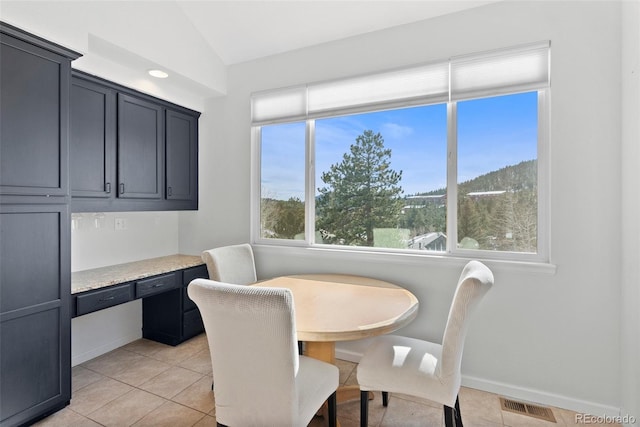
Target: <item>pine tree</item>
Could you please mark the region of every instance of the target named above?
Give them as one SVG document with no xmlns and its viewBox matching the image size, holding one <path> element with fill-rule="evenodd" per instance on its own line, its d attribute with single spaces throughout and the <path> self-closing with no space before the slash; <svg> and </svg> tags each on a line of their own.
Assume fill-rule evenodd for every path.
<svg viewBox="0 0 640 427">
<path fill-rule="evenodd" d="M 390 168 L 391 149 L 385 149 L 383 139 L 380 133 L 374 134 L 372 130 L 367 130 L 357 137 L 355 143 L 350 146 L 349 152 L 344 154 L 341 162 L 332 165 L 328 171 L 322 173 L 321 178 L 326 186 L 318 189 L 320 196 L 317 201 L 317 228 L 323 232 L 331 243 L 373 246 L 373 228 L 396 227 L 402 207 L 402 189 L 399 185 L 403 171 L 397 172 Z"/>
<path fill-rule="evenodd" d="M 292 239 L 299 233 L 304 233 L 305 221 L 305 213 L 304 204 L 298 197 L 293 197 L 286 201 L 278 201 L 277 208 L 277 217 L 273 228 L 277 238 Z"/>
</svg>

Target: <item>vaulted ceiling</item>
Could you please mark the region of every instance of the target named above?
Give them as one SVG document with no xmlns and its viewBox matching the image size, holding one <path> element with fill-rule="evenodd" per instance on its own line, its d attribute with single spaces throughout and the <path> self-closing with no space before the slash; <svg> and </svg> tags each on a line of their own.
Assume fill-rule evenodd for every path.
<svg viewBox="0 0 640 427">
<path fill-rule="evenodd" d="M 77 68 L 92 72 L 108 67 L 120 67 L 123 81 L 135 79 L 135 74 L 153 67 L 166 69 L 171 75 L 174 83 L 189 91 L 203 93 L 208 96 L 217 96 L 226 93 L 226 69 L 231 65 L 264 57 L 435 17 L 495 2 L 496 0 L 436 0 L 390 1 L 380 0 L 340 1 L 318 0 L 276 1 L 157 0 L 145 1 L 107 1 L 85 0 L 61 1 L 56 0 L 34 1 L 0 0 L 0 19 L 81 52 L 85 55 L 73 65 Z"/>
</svg>

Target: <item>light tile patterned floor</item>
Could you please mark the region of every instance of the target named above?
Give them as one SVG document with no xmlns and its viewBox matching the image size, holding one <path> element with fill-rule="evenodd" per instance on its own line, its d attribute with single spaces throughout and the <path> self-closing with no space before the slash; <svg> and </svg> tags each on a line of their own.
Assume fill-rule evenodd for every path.
<svg viewBox="0 0 640 427">
<path fill-rule="evenodd" d="M 134 342 L 73 368 L 72 381 L 72 400 L 69 406 L 35 425 L 49 427 L 129 426 L 178 427 L 216 425 L 214 395 L 211 389 L 212 378 L 210 357 L 206 338 L 203 334 L 175 347 L 143 339 Z M 557 424 L 502 411 L 497 395 L 464 387 L 460 393 L 460 404 L 465 427 L 494 427 L 577 426 L 575 412 L 552 407 Z M 380 395 L 376 395 L 369 408 L 370 426 L 382 427 L 443 426 L 442 407 L 432 402 L 407 396 L 392 395 L 387 409 L 382 406 Z M 338 417 L 342 427 L 359 427 L 359 401 L 354 401 L 338 405 Z M 341 384 L 356 384 L 356 364 L 338 360 Z M 324 425 L 322 418 L 316 417 L 309 426 L 316 427 Z"/>
</svg>

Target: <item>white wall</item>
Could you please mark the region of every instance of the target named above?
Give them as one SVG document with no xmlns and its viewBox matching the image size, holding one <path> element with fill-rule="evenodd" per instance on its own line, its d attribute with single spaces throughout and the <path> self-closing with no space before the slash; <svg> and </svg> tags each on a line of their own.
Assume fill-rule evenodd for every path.
<svg viewBox="0 0 640 427">
<path fill-rule="evenodd" d="M 229 69 L 227 97 L 207 104 L 207 118 L 200 121 L 207 140 L 201 143 L 201 211 L 180 214 L 180 250 L 194 253 L 211 246 L 249 241 L 250 171 L 249 93 L 255 91 L 370 72 L 457 55 L 547 39 L 552 41 L 551 162 L 551 260 L 557 269 L 492 263 L 496 278 L 495 288 L 489 293 L 469 332 L 463 367 L 465 384 L 518 397 L 595 414 L 617 414 L 621 405 L 620 338 L 621 276 L 620 217 L 621 99 L 620 76 L 620 4 L 612 2 L 502 2 L 451 15 L 233 66 Z M 315 250 L 255 247 L 259 276 L 263 277 L 296 272 L 342 271 L 388 279 L 409 288 L 422 302 L 417 319 L 402 332 L 416 337 L 440 340 L 451 298 L 463 260 L 428 259 L 335 253 Z M 358 350 L 358 345 L 340 346 L 345 352 Z"/>
<path fill-rule="evenodd" d="M 72 214 L 71 258 L 72 272 L 178 253 L 178 212 L 122 212 L 120 213 L 82 213 Z M 142 308 L 141 299 L 72 319 L 72 366 L 77 365 L 140 338 L 142 334 Z M 115 218 L 124 220 L 126 230 L 115 230 Z"/>
<path fill-rule="evenodd" d="M 1 20 L 84 54 L 73 63 L 73 67 L 196 110 L 201 110 L 204 97 L 223 94 L 226 87 L 226 68 L 220 59 L 187 18 L 179 5 L 169 1 L 154 2 L 122 1 L 115 8 L 112 1 L 21 1 L 3 0 L 0 9 Z M 169 72 L 169 78 L 160 81 L 149 77 L 145 72 L 152 68 L 160 68 Z"/>
<path fill-rule="evenodd" d="M 623 113 L 622 118 L 622 210 L 622 285 L 621 330 L 622 348 L 621 352 L 622 386 L 622 407 L 621 414 L 635 417 L 637 421 L 636 425 L 640 424 L 640 343 L 640 267 L 640 230 L 638 218 L 640 218 L 640 195 L 637 187 L 640 182 L 640 119 L 640 2 L 636 0 L 623 3 L 622 12 L 622 98 Z"/>
</svg>

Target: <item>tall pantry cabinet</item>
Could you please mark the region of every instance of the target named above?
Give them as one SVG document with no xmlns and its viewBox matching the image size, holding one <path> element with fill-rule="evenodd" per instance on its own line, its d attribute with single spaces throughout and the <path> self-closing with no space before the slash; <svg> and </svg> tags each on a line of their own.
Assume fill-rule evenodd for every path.
<svg viewBox="0 0 640 427">
<path fill-rule="evenodd" d="M 70 251 L 69 140 L 69 104 L 71 80 L 71 61 L 81 55 L 70 50 L 0 22 L 0 426 L 25 425 L 65 406 L 71 398 Z"/>
</svg>

